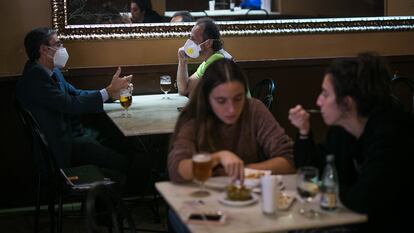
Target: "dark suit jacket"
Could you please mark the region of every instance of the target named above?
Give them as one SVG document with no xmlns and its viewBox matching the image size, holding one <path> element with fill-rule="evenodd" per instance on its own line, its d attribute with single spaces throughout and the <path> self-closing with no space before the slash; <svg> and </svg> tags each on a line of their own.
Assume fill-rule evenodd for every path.
<svg viewBox="0 0 414 233">
<path fill-rule="evenodd" d="M 45 134 L 59 167 L 63 168 L 70 166 L 71 144 L 72 146 L 72 134 L 71 117 L 84 113 L 99 112 L 103 110 L 102 97 L 99 91 L 86 91 L 77 89 L 70 84 L 66 82 L 60 70 L 56 68 L 53 70 L 58 81 L 57 83 L 53 80 L 46 70 L 40 65 L 35 62 L 28 61 L 25 66 L 22 77 L 18 82 L 16 88 L 16 96 L 19 102 L 26 108 L 31 111 L 38 121 L 42 130 Z"/>
</svg>

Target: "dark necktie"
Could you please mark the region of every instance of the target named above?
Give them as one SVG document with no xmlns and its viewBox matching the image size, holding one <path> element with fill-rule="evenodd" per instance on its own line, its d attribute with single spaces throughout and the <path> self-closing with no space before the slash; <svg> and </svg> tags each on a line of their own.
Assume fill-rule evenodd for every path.
<svg viewBox="0 0 414 233">
<path fill-rule="evenodd" d="M 60 89 L 59 82 L 57 78 L 55 73 L 52 73 L 51 79 L 52 77 L 52 79 L 59 89 Z"/>
</svg>

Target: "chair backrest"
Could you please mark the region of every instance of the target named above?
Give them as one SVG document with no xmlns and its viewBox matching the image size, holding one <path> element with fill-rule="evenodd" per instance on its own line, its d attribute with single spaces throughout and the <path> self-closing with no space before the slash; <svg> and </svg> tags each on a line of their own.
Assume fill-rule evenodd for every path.
<svg viewBox="0 0 414 233">
<path fill-rule="evenodd" d="M 125 220 L 128 225 L 129 232 L 134 233 L 136 232 L 135 225 L 130 213 L 124 204 L 122 199 L 118 192 L 115 191 L 111 186 L 105 185 L 101 183 L 98 183 L 94 186 L 88 190 L 86 201 L 86 221 L 89 233 L 99 233 L 104 232 L 105 227 L 109 227 L 114 230 L 115 233 L 123 232 L 123 220 Z M 100 227 L 97 220 L 105 216 L 110 217 L 111 222 L 105 222 L 105 224 L 111 224 L 106 226 Z"/>
<path fill-rule="evenodd" d="M 26 135 L 32 143 L 31 148 L 33 153 L 38 157 L 36 162 L 38 167 L 38 172 L 43 172 L 43 176 L 44 174 L 51 182 L 50 178 L 59 178 L 59 173 L 57 163 L 53 155 L 48 143 L 45 135 L 42 131 L 37 120 L 31 112 L 31 111 L 23 107 L 18 100 L 14 96 L 14 102 L 17 112 L 22 123 L 24 127 Z M 55 182 L 56 180 L 52 180 Z"/>
<path fill-rule="evenodd" d="M 414 81 L 411 80 L 405 77 L 403 77 L 395 75 L 393 79 L 392 80 L 392 90 L 393 94 L 396 98 L 401 104 L 404 108 L 405 111 L 408 112 L 414 113 Z"/>
<path fill-rule="evenodd" d="M 256 84 L 252 90 L 252 97 L 256 98 L 262 101 L 269 110 L 270 110 L 274 99 L 274 94 L 276 90 L 276 84 L 274 80 L 270 79 L 266 79 L 262 80 L 257 83 Z"/>
</svg>

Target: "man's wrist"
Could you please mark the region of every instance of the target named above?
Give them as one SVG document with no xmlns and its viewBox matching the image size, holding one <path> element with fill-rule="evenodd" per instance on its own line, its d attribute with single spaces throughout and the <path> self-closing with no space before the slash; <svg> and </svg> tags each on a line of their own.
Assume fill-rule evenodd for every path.
<svg viewBox="0 0 414 233">
<path fill-rule="evenodd" d="M 100 92 L 102 99 L 103 103 L 104 103 L 109 99 L 109 95 L 107 89 L 104 88 L 100 90 Z"/>
<path fill-rule="evenodd" d="M 113 92 L 110 84 L 109 86 L 105 88 L 108 94 L 108 97 L 111 98 L 112 98 L 113 94 Z"/>
</svg>

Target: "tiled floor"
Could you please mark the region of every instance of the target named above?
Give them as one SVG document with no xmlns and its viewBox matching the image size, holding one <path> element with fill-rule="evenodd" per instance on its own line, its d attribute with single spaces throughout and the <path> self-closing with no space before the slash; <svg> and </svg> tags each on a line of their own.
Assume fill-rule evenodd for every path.
<svg viewBox="0 0 414 233">
<path fill-rule="evenodd" d="M 142 229 L 136 232 L 149 232 L 141 230 L 143 229 L 147 229 L 156 231 L 167 232 L 166 208 L 164 203 L 161 199 L 159 202 L 160 211 L 159 209 L 161 220 L 155 224 L 154 219 L 154 214 L 149 205 L 148 206 L 148 201 L 144 202 L 141 200 L 136 201 L 128 201 L 126 203 L 131 212 L 137 229 Z M 10 212 L 0 212 L 0 233 L 28 233 L 33 232 L 34 212 L 29 209 L 31 208 L 22 208 L 24 209 L 14 210 Z M 85 218 L 80 215 L 79 204 L 71 205 L 65 205 L 65 216 L 63 220 L 63 233 L 87 233 Z M 40 227 L 40 233 L 49 233 L 49 219 L 47 210 L 44 208 L 41 212 Z M 130 231 L 125 230 L 126 233 Z"/>
</svg>

